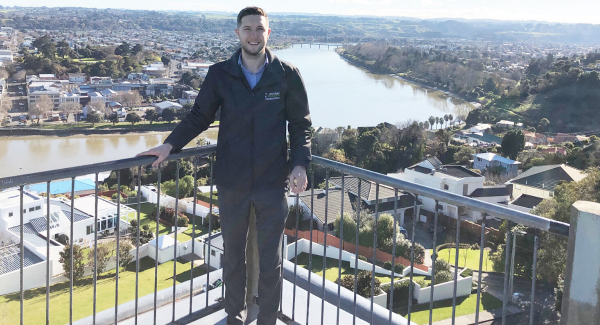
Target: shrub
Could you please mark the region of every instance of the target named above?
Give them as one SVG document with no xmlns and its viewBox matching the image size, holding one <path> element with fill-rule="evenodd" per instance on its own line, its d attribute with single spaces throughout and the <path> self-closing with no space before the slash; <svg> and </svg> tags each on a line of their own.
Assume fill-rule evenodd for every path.
<svg viewBox="0 0 600 325">
<path fill-rule="evenodd" d="M 473 270 L 472 270 L 469 268 L 465 268 L 461 273 L 462 276 L 465 277 L 473 276 Z"/>
<path fill-rule="evenodd" d="M 171 220 L 171 224 L 176 224 L 174 223 L 177 222 L 177 227 L 187 227 L 188 225 L 189 220 L 188 219 L 184 214 L 180 213 L 179 213 L 176 221 L 175 220 L 175 216 L 173 216 Z"/>
<path fill-rule="evenodd" d="M 476 243 L 470 246 L 471 251 L 472 250 L 480 250 L 480 247 L 478 243 Z"/>
<path fill-rule="evenodd" d="M 425 281 L 424 279 L 420 279 L 415 281 L 413 281 L 417 284 L 422 288 L 424 288 L 428 286 L 428 285 Z"/>
<path fill-rule="evenodd" d="M 365 256 L 361 255 L 360 256 L 359 254 L 358 259 L 363 261 L 367 261 L 367 258 Z"/>
<path fill-rule="evenodd" d="M 396 264 L 394 267 L 394 272 L 397 273 L 401 274 L 403 272 L 404 268 L 405 267 L 401 264 Z"/>
<path fill-rule="evenodd" d="M 388 261 L 383 264 L 383 268 L 384 268 L 388 270 L 392 270 L 392 263 L 389 261 Z"/>
<path fill-rule="evenodd" d="M 439 272 L 436 272 L 435 277 L 434 275 L 435 284 L 439 284 L 447 282 L 453 280 L 453 277 L 450 271 L 443 271 Z"/>
<path fill-rule="evenodd" d="M 397 281 L 399 282 L 394 282 L 393 293 L 394 304 L 401 305 L 407 305 L 409 296 L 409 281 Z M 390 290 L 391 284 L 386 284 L 381 286 L 381 290 L 387 293 L 387 305 L 389 305 L 391 297 L 391 293 Z"/>
<path fill-rule="evenodd" d="M 450 272 L 451 268 L 450 264 L 445 260 L 443 259 L 436 259 L 435 264 L 435 273 L 436 275 L 441 272 Z"/>
<path fill-rule="evenodd" d="M 362 296 L 367 298 L 371 297 L 372 272 L 363 270 L 358 273 L 357 278 L 357 293 Z M 340 283 L 344 287 L 349 290 L 354 291 L 354 276 L 350 275 L 345 275 L 341 280 L 336 278 L 336 283 Z M 378 295 L 381 294 L 381 284 L 379 279 L 375 278 L 374 283 L 374 295 Z"/>
</svg>

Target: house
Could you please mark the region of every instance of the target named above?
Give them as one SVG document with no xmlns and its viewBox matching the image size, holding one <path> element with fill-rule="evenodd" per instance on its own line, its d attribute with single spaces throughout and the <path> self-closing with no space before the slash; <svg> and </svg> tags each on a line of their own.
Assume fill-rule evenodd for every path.
<svg viewBox="0 0 600 325">
<path fill-rule="evenodd" d="M 147 75 L 150 76 L 156 76 L 161 77 L 166 75 L 167 71 L 167 69 L 162 62 L 155 62 L 148 65 L 143 66 L 143 68 L 142 72 Z"/>
<path fill-rule="evenodd" d="M 509 204 L 511 194 L 509 186 L 505 185 L 500 185 L 498 186 L 486 186 L 478 188 L 469 195 L 469 197 L 479 200 L 484 201 L 491 203 L 502 204 Z"/>
<path fill-rule="evenodd" d="M 302 217 L 303 220 L 312 219 L 317 221 L 317 230 L 324 231 L 326 224 L 328 227 L 328 231 L 333 231 L 335 219 L 340 215 L 342 198 L 344 202 L 344 212 L 353 212 L 353 206 L 347 191 L 342 192 L 340 187 L 332 187 L 327 190 L 323 189 L 315 190 L 311 200 L 311 191 L 306 191 L 299 194 L 299 203 L 303 208 L 304 214 Z M 295 205 L 295 197 L 291 196 L 287 199 L 290 206 Z M 311 205 L 313 207 L 312 214 L 310 209 Z M 325 213 L 327 209 L 327 214 Z"/>
<path fill-rule="evenodd" d="M 153 104 L 158 114 L 161 114 L 164 109 L 170 108 L 176 110 L 183 108 L 184 107 L 180 104 L 175 102 L 165 101 L 162 102 Z"/>
<path fill-rule="evenodd" d="M 208 259 L 210 254 L 210 266 L 216 269 L 222 269 L 222 263 L 224 251 L 224 246 L 222 234 L 221 232 L 217 232 L 207 237 L 204 241 L 204 259 L 205 263 L 208 263 Z M 210 252 L 209 249 L 209 240 L 210 242 Z"/>
<path fill-rule="evenodd" d="M 553 154 L 557 154 L 566 155 L 567 151 L 567 148 L 561 147 L 552 147 L 550 148 L 538 149 L 539 152 L 544 153 Z"/>
<path fill-rule="evenodd" d="M 474 155 L 473 168 L 481 171 L 482 172 L 487 171 L 491 171 L 497 167 L 500 169 L 499 174 L 504 176 L 513 177 L 518 175 L 518 167 L 521 163 L 501 156 L 493 153 L 480 153 Z"/>
<path fill-rule="evenodd" d="M 117 92 L 111 89 L 108 89 L 108 88 L 101 91 L 100 92 L 101 95 L 106 98 L 106 102 L 111 101 L 111 99 L 117 95 Z"/>
<path fill-rule="evenodd" d="M 174 245 L 179 245 L 179 241 L 176 242 L 174 238 L 168 235 L 164 234 L 149 242 L 148 252 L 148 256 L 153 259 L 158 261 L 158 263 L 164 263 L 174 259 L 175 251 Z M 158 245 L 158 255 L 156 255 L 156 249 Z M 179 251 L 177 255 L 180 256 Z"/>
<path fill-rule="evenodd" d="M 560 181 L 564 181 L 569 182 L 582 180 L 586 176 L 583 172 L 579 170 L 561 163 L 560 165 L 549 165 L 533 167 L 507 182 L 507 184 L 513 184 L 513 197 L 518 197 L 525 194 L 543 199 L 553 197 L 554 189 Z"/>
<path fill-rule="evenodd" d="M 348 197 L 353 206 L 356 206 L 360 196 L 361 207 L 361 211 L 368 211 L 368 213 L 373 213 L 377 210 L 380 213 L 384 213 L 391 214 L 403 226 L 405 213 L 408 210 L 413 211 L 415 204 L 414 195 L 400 191 L 398 193 L 398 203 L 396 209 L 396 214 L 394 214 L 395 198 L 395 190 L 389 186 L 379 185 L 379 197 L 377 194 L 377 184 L 373 182 L 365 180 L 361 181 L 360 194 L 359 193 L 358 179 L 352 176 L 344 177 L 344 191 L 348 192 Z M 341 189 L 341 177 L 330 177 L 330 183 Z M 422 205 L 422 201 L 417 201 L 417 209 L 419 212 Z"/>
<path fill-rule="evenodd" d="M 538 197 L 526 194 L 521 194 L 519 197 L 509 203 L 508 206 L 509 208 L 525 212 L 529 212 L 542 202 L 543 198 Z"/>
<path fill-rule="evenodd" d="M 524 131 L 523 133 L 525 137 L 525 141 L 531 143 L 535 145 L 546 145 L 548 144 L 548 140 L 546 136 L 544 134 L 527 131 Z"/>
<path fill-rule="evenodd" d="M 131 73 L 129 74 L 127 79 L 131 81 L 147 81 L 149 80 L 149 76 L 147 74 L 141 73 Z"/>
<path fill-rule="evenodd" d="M 321 141 L 324 143 L 334 143 L 338 141 L 340 137 L 340 134 L 335 130 L 330 128 L 318 127 L 316 129 L 314 137 L 318 140 L 316 141 Z"/>
<path fill-rule="evenodd" d="M 572 135 L 563 133 L 559 133 L 553 138 L 553 142 L 559 144 L 559 143 L 570 142 L 575 143 L 582 142 L 589 139 L 588 137 L 579 135 Z"/>
<path fill-rule="evenodd" d="M 486 147 L 491 146 L 495 146 L 501 144 L 502 138 L 486 133 L 466 133 L 468 134 L 459 135 L 459 138 L 464 140 L 468 144 L 473 144 L 473 145 Z"/>
<path fill-rule="evenodd" d="M 12 62 L 13 60 L 13 55 L 11 50 L 7 49 L 8 50 L 0 50 L 0 62 L 6 61 L 8 62 Z"/>
<path fill-rule="evenodd" d="M 70 84 L 71 83 L 78 84 L 83 84 L 85 83 L 87 78 L 86 75 L 87 74 L 79 73 L 69 73 L 68 75 Z"/>
<path fill-rule="evenodd" d="M 491 124 L 478 123 L 477 125 L 473 126 L 469 129 L 469 133 L 482 133 L 486 130 L 491 128 Z"/>
<path fill-rule="evenodd" d="M 468 196 L 484 186 L 485 177 L 463 166 L 453 165 L 444 165 L 435 157 L 431 157 L 405 169 L 402 173 L 388 174 L 389 176 L 410 182 L 434 188 L 451 192 L 459 195 Z M 465 215 L 470 217 L 474 220 L 479 218 L 480 214 L 462 210 L 457 206 L 440 201 L 438 207 L 441 213 L 456 219 L 458 215 Z M 422 201 L 423 209 L 430 212 L 435 212 L 436 208 L 436 203 L 434 199 L 420 196 L 418 200 Z"/>
<path fill-rule="evenodd" d="M 197 95 L 198 97 L 198 93 L 197 91 L 189 90 L 187 91 L 183 91 L 182 94 L 182 98 L 179 98 L 178 101 L 181 105 L 184 105 L 189 103 L 193 104 L 195 102 Z"/>
</svg>

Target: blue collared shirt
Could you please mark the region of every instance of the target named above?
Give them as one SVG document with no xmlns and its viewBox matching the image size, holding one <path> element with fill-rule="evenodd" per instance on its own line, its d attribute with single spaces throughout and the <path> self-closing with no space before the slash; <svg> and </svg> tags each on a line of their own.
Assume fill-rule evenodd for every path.
<svg viewBox="0 0 600 325">
<path fill-rule="evenodd" d="M 242 56 L 241 52 L 238 61 L 238 63 L 242 70 L 251 89 L 253 89 L 259 81 L 261 78 L 266 67 L 269 62 L 268 56 L 265 53 L 265 61 L 262 67 L 255 73 L 253 73 L 247 69 L 243 66 L 241 56 L 242 58 Z"/>
</svg>

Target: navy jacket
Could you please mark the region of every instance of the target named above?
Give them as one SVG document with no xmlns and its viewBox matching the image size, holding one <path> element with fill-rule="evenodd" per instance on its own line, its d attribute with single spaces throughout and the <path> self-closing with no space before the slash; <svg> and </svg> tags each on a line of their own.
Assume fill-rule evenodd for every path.
<svg viewBox="0 0 600 325">
<path fill-rule="evenodd" d="M 257 85 L 251 89 L 238 63 L 238 59 L 241 52 L 241 48 L 228 60 L 212 65 L 209 70 L 191 111 L 178 125 L 165 141 L 173 145 L 173 152 L 178 151 L 214 122 L 216 110 L 221 109 L 215 168 L 215 183 L 226 188 L 245 190 L 264 188 L 286 187 L 290 169 L 298 165 L 306 168 L 311 160 L 310 141 L 310 132 L 311 122 L 306 92 L 302 78 L 296 67 L 279 59 L 267 49 L 269 63 Z M 288 146 L 286 138 L 286 121 L 288 125 L 291 156 L 288 162 Z"/>
</svg>

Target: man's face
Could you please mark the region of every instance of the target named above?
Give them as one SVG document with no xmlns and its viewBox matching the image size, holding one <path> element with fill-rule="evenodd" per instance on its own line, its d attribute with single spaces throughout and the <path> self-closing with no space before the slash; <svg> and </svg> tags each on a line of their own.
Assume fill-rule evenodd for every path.
<svg viewBox="0 0 600 325">
<path fill-rule="evenodd" d="M 258 15 L 249 15 L 242 18 L 240 26 L 236 30 L 236 34 L 238 35 L 243 50 L 247 55 L 254 56 L 259 56 L 264 55 L 267 42 L 271 31 L 269 27 L 268 21 L 265 17 Z"/>
</svg>

